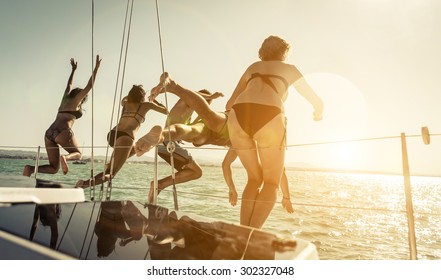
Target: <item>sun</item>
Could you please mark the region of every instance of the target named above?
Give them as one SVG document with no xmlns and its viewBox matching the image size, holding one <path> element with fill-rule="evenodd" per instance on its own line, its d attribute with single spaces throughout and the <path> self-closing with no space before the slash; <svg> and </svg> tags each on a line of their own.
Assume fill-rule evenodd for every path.
<svg viewBox="0 0 441 280">
<path fill-rule="evenodd" d="M 357 145 L 353 143 L 341 143 L 339 144 L 333 145 L 333 149 L 330 149 L 330 153 L 329 156 L 332 160 L 334 168 L 347 170 L 356 168 L 359 162 L 361 154 L 359 149 Z"/>
<path fill-rule="evenodd" d="M 365 137 L 368 124 L 368 113 L 367 104 L 361 91 L 349 80 L 339 75 L 327 73 L 319 73 L 304 76 L 314 90 L 322 99 L 324 103 L 323 121 L 316 122 L 312 120 L 313 109 L 310 104 L 297 93 L 295 89 L 291 90 L 285 105 L 287 120 L 287 143 L 290 150 L 296 150 L 292 153 L 288 152 L 286 156 L 286 162 L 305 162 L 317 167 L 353 169 L 360 165 L 363 159 L 359 144 L 352 141 Z M 321 143 L 316 145 L 313 143 Z"/>
</svg>

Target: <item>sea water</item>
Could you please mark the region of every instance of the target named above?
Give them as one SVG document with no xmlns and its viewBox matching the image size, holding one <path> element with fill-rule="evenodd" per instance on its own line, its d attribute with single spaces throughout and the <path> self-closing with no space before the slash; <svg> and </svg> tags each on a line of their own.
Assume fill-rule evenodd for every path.
<svg viewBox="0 0 441 280">
<path fill-rule="evenodd" d="M 341 173 L 287 170 L 292 201 L 295 211 L 292 215 L 288 213 L 281 206 L 281 194 L 263 229 L 286 237 L 296 237 L 310 241 L 317 246 L 321 260 L 404 260 L 410 257 L 407 219 L 403 177 L 395 175 Z M 239 224 L 240 200 L 234 208 L 228 202 L 228 189 L 223 179 L 221 167 L 203 165 L 203 175 L 200 179 L 177 185 L 179 210 L 211 218 Z M 413 176 L 411 182 L 418 259 L 441 259 L 441 177 L 421 177 Z M 152 163 L 133 163 L 127 162 L 114 179 L 111 198 L 146 202 L 150 183 L 154 176 L 156 166 Z M 83 165 L 70 164 L 70 169 L 68 175 L 63 175 L 61 171 L 56 175 L 39 174 L 38 178 L 57 181 L 72 186 L 80 179 L 89 179 L 92 170 L 95 174 L 104 169 L 104 163 L 88 163 Z M 0 173 L 21 175 L 24 164 L 34 164 L 33 160 L 13 159 L 0 159 Z M 246 174 L 243 168 L 235 167 L 233 171 L 239 198 L 246 181 Z M 173 209 L 174 205 L 172 192 L 168 190 L 159 193 L 158 205 Z M 160 163 L 158 167 L 158 178 L 171 175 L 171 166 Z M 90 198 L 90 190 L 85 190 L 86 197 Z M 99 196 L 99 188 L 96 188 L 95 198 Z"/>
</svg>

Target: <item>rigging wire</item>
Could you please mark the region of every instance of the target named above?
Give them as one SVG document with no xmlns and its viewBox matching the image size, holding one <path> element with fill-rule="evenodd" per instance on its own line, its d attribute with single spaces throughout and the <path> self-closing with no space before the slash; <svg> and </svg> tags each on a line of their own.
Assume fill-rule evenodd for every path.
<svg viewBox="0 0 441 280">
<path fill-rule="evenodd" d="M 57 247 L 57 249 L 58 251 L 61 244 L 62 244 L 63 240 L 71 221 L 77 205 L 77 203 L 75 203 L 69 218 L 62 235 L 60 239 L 59 243 Z"/>
<path fill-rule="evenodd" d="M 368 141 L 379 140 L 398 139 L 402 137 L 398 135 L 396 136 L 391 136 L 377 137 L 367 138 L 347 139 L 331 141 L 313 142 L 308 143 L 288 144 L 287 147 L 297 147 L 306 146 L 323 145 L 344 143 L 348 143 Z M 0 148 L 9 149 L 38 149 L 39 146 L 35 147 L 36 146 L 22 146 L 4 145 L 0 145 Z M 194 149 L 215 150 L 225 150 L 228 148 L 222 147 L 194 147 L 190 146 L 184 148 L 189 149 Z M 406 138 L 410 138 L 421 137 L 421 134 L 414 134 L 410 135 L 406 135 Z M 429 137 L 437 137 L 441 136 L 441 133 L 431 133 Z M 109 146 L 96 146 L 93 148 L 105 148 Z M 57 147 L 48 147 L 45 149 L 60 149 Z M 87 149 L 93 147 L 89 146 L 81 146 Z M 74 146 L 66 147 L 67 148 L 75 148 Z M 127 146 L 118 146 L 121 147 L 129 147 Z"/>
<path fill-rule="evenodd" d="M 90 214 L 89 220 L 84 237 L 81 249 L 79 253 L 78 259 L 79 257 L 80 259 L 86 242 L 87 236 L 89 232 L 90 227 L 92 222 L 92 218 L 95 210 L 96 202 L 93 202 L 92 210 Z M 87 253 L 88 254 L 90 248 L 90 244 L 89 244 Z M 93 234 L 92 237 L 90 238 L 93 238 Z M 87 259 L 87 254 L 86 256 Z"/>
<path fill-rule="evenodd" d="M 169 137 L 167 145 L 167 150 L 170 154 L 170 162 L 171 172 L 172 184 L 174 203 L 175 210 L 179 209 L 178 205 L 176 184 L 175 179 L 174 158 L 173 153 L 175 149 L 175 145 L 171 140 L 171 136 L 169 133 L 168 137 Z M 160 16 L 158 0 L 156 0 L 156 13 L 158 33 L 159 41 L 160 53 L 162 72 L 163 76 L 165 73 L 165 67 L 163 49 L 162 37 Z M 167 94 L 166 85 L 163 85 L 164 89 L 165 104 L 167 111 L 167 116 L 166 127 L 169 128 L 169 113 L 168 98 Z M 154 186 L 154 204 L 156 204 L 157 197 L 158 183 L 158 179 L 155 175 Z M 155 151 L 155 163 L 157 167 L 157 160 L 158 150 L 156 146 Z M 154 173 L 157 174 L 157 172 Z"/>
<path fill-rule="evenodd" d="M 117 75 L 112 110 L 109 131 L 113 128 L 113 122 L 115 111 L 115 106 L 118 106 L 116 120 L 117 123 L 121 113 L 121 106 L 119 106 L 121 101 L 125 75 L 130 34 L 132 18 L 133 10 L 133 5 L 134 1 L 128 0 L 127 2 L 125 18 L 120 50 L 120 54 Z M 106 191 L 106 199 L 109 200 L 111 195 L 112 182 L 113 176 L 114 161 L 114 157 L 111 157 L 109 165 L 110 165 L 110 175 Z M 103 181 L 106 174 L 109 150 L 109 144 L 107 144 L 106 149 L 106 155 L 104 163 L 104 167 L 102 181 Z M 116 100 L 121 72 L 122 67 L 122 73 L 119 98 L 119 102 L 117 105 Z M 112 143 L 116 143 L 116 139 L 118 134 L 118 126 L 116 125 L 114 138 Z M 101 182 L 100 197 L 101 200 L 103 193 L 104 189 L 104 182 Z M 114 150 L 122 147 L 118 146 L 114 146 Z M 122 64 L 123 56 L 124 52 L 124 61 Z M 130 17 L 129 14 L 129 5 L 130 7 Z M 127 37 L 125 36 L 127 31 Z M 124 49 L 124 43 L 126 44 Z"/>
<path fill-rule="evenodd" d="M 94 197 L 95 195 L 95 191 L 94 168 L 94 115 L 94 72 L 93 74 L 94 68 L 94 24 L 95 18 L 94 13 L 95 15 L 94 6 L 94 0 L 92 0 L 91 4 L 92 4 L 91 10 L 92 14 L 91 25 L 91 48 L 92 64 L 91 62 L 92 68 L 92 76 L 91 74 L 92 79 L 91 98 L 92 107 L 91 116 L 92 114 L 91 123 L 91 162 L 90 177 L 89 184 L 91 196 Z"/>
</svg>

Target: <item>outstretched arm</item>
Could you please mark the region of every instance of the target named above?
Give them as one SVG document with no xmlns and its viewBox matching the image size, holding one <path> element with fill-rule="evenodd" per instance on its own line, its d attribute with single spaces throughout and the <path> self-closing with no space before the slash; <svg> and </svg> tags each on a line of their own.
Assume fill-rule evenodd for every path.
<svg viewBox="0 0 441 280">
<path fill-rule="evenodd" d="M 101 60 L 99 57 L 99 55 L 97 55 L 96 58 L 96 62 L 95 67 L 86 87 L 79 93 L 78 94 L 76 98 L 78 98 L 78 100 L 82 100 L 88 93 L 91 90 L 95 80 L 98 70 L 100 66 Z"/>
<path fill-rule="evenodd" d="M 72 67 L 71 73 L 68 79 L 67 85 L 65 91 L 65 95 L 68 95 L 72 89 L 74 73 L 76 71 L 77 67 L 77 63 L 72 57 L 70 60 L 70 63 Z"/>
<path fill-rule="evenodd" d="M 88 93 L 91 89 L 94 83 L 98 70 L 100 66 L 101 60 L 98 54 L 96 57 L 96 60 L 95 67 L 91 76 L 88 82 L 88 83 L 84 89 L 85 94 L 84 95 Z"/>
<path fill-rule="evenodd" d="M 306 81 L 303 76 L 301 78 L 297 80 L 294 84 L 295 89 L 308 101 L 309 101 L 314 108 L 314 111 L 313 116 L 315 121 L 318 121 L 322 119 L 322 115 L 323 113 L 324 107 L 322 99 L 318 96 Z"/>
<path fill-rule="evenodd" d="M 167 108 L 162 104 L 155 100 L 154 100 L 150 102 L 146 102 L 142 103 L 148 106 L 148 108 L 163 114 L 167 114 Z"/>
<path fill-rule="evenodd" d="M 231 147 L 227 152 L 222 163 L 222 165 L 223 175 L 229 189 L 229 201 L 232 206 L 235 206 L 237 203 L 237 197 L 238 197 L 235 185 L 234 184 L 232 176 L 232 171 L 231 166 L 234 161 L 237 157 L 237 154 Z"/>
</svg>

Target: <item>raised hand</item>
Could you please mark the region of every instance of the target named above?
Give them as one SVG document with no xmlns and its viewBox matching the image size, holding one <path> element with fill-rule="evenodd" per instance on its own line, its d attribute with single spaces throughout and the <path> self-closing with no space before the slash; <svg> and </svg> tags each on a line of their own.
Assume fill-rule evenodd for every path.
<svg viewBox="0 0 441 280">
<path fill-rule="evenodd" d="M 76 70 L 77 68 L 77 62 L 75 62 L 75 61 L 72 57 L 70 60 L 71 67 L 72 65 L 72 70 Z"/>
<path fill-rule="evenodd" d="M 98 69 L 100 65 L 102 58 L 101 60 L 98 54 L 96 57 L 95 69 Z"/>
</svg>

